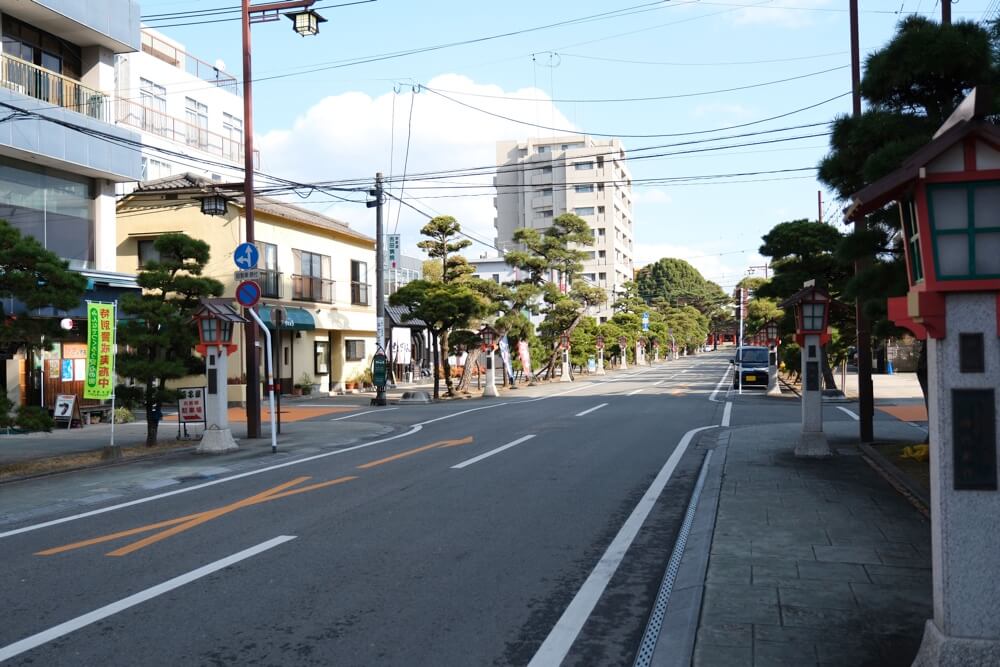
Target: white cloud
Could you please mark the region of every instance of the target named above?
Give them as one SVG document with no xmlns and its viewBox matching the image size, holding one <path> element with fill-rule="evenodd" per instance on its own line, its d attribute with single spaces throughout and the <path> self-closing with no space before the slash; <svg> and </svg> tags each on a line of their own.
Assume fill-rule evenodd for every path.
<svg viewBox="0 0 1000 667">
<path fill-rule="evenodd" d="M 365 178 L 373 179 L 375 172 L 402 174 L 411 99 L 413 103 L 412 126 L 407 170 L 408 174 L 467 167 L 491 167 L 496 163 L 496 141 L 521 139 L 531 136 L 548 136 L 552 133 L 475 111 L 426 91 L 412 96 L 406 90 L 395 98 L 392 92 L 373 98 L 355 91 L 324 98 L 296 119 L 291 127 L 269 131 L 259 138 L 263 171 L 304 182 Z M 427 199 L 411 203 L 433 215 L 440 213 L 455 216 L 468 233 L 492 243 L 495 235 L 491 169 L 479 176 L 448 179 L 446 186 L 477 185 L 475 189 L 444 188 L 441 181 L 407 181 L 407 195 Z M 426 85 L 451 97 L 501 116 L 565 128 L 574 127 L 541 90 L 530 87 L 508 92 L 496 85 L 480 84 L 458 74 L 441 74 Z M 374 214 L 362 205 L 336 203 L 322 212 L 347 222 L 363 233 L 374 234 Z M 401 207 L 399 229 L 406 254 L 424 256 L 414 247 L 426 218 L 405 207 Z M 395 227 L 397 204 L 392 200 L 387 221 L 388 232 Z M 478 244 L 466 251 L 471 256 L 496 252 Z M 390 168 L 390 137 L 393 137 L 393 164 Z M 482 196 L 448 197 L 476 192 Z M 321 194 L 314 199 L 330 200 L 329 195 Z M 475 97 L 469 94 L 512 98 Z M 391 185 L 392 191 L 398 194 L 398 184 Z"/>
<path fill-rule="evenodd" d="M 815 23 L 817 12 L 808 10 L 824 8 L 831 4 L 831 0 L 797 0 L 794 7 L 788 5 L 771 7 L 761 3 L 742 9 L 730 15 L 735 23 L 746 25 L 759 25 L 763 24 L 791 28 L 801 28 L 810 26 Z"/>
<path fill-rule="evenodd" d="M 637 203 L 668 204 L 672 202 L 673 198 L 665 190 L 658 188 L 637 188 L 633 190 L 633 201 Z"/>
</svg>

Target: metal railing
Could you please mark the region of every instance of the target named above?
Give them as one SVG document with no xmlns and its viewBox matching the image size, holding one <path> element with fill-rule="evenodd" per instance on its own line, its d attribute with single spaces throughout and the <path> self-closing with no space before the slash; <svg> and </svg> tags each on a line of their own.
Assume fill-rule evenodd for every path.
<svg viewBox="0 0 1000 667">
<path fill-rule="evenodd" d="M 242 136 L 238 139 L 233 139 L 205 129 L 164 112 L 127 99 L 118 99 L 117 104 L 116 122 L 143 130 L 235 162 L 242 162 L 244 153 L 244 144 Z M 257 151 L 255 151 L 255 162 L 257 162 Z"/>
<path fill-rule="evenodd" d="M 259 270 L 260 276 L 257 281 L 261 291 L 261 296 L 265 298 L 281 298 L 281 281 L 282 273 L 275 270 Z"/>
<path fill-rule="evenodd" d="M 365 306 L 369 305 L 369 299 L 370 285 L 352 280 L 351 285 L 351 305 L 361 305 Z"/>
<path fill-rule="evenodd" d="M 78 81 L 7 54 L 0 54 L 0 86 L 51 104 L 78 112 L 89 117 L 111 123 L 111 103 L 108 95 L 83 85 Z"/>
<path fill-rule="evenodd" d="M 326 303 L 333 303 L 333 297 L 335 281 L 324 278 L 312 276 L 292 274 L 292 300 L 308 301 Z"/>
<path fill-rule="evenodd" d="M 143 31 L 141 37 L 142 51 L 151 55 L 206 82 L 211 83 L 236 95 L 241 95 L 236 78 L 228 73 L 181 50 L 147 32 Z"/>
</svg>

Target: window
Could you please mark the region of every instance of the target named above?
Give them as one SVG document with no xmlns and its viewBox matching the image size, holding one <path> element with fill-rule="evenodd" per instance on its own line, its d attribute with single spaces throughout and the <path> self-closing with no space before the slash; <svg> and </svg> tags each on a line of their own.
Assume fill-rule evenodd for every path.
<svg viewBox="0 0 1000 667">
<path fill-rule="evenodd" d="M 543 145 L 544 146 L 538 146 L 536 150 L 538 154 L 543 154 L 549 151 L 551 147 L 547 146 Z"/>
<path fill-rule="evenodd" d="M 590 193 L 594 192 L 594 184 L 584 184 L 580 185 L 573 186 L 576 193 Z"/>
<path fill-rule="evenodd" d="M 601 227 L 596 229 L 597 235 L 602 238 L 606 236 L 606 232 L 605 228 Z"/>
<path fill-rule="evenodd" d="M 606 258 L 606 251 L 604 250 L 599 250 L 598 253 L 598 258 L 602 259 Z"/>
<path fill-rule="evenodd" d="M 976 279 L 1000 277 L 1000 216 L 997 209 L 1000 204 L 1000 186 L 992 183 L 970 183 L 957 185 L 945 184 L 927 186 L 933 249 L 936 259 L 938 279 Z"/>
<path fill-rule="evenodd" d="M 916 283 L 923 281 L 921 247 L 917 215 L 914 202 L 912 200 L 899 203 L 904 230 L 908 239 L 908 257 L 911 282 Z"/>
<path fill-rule="evenodd" d="M 242 119 L 227 113 L 223 113 L 223 152 L 226 157 L 233 160 L 238 160 L 242 157 L 243 137 L 243 124 Z"/>
<path fill-rule="evenodd" d="M 280 298 L 280 278 L 281 274 L 277 271 L 277 246 L 274 244 L 258 241 L 254 242 L 260 253 L 260 259 L 258 267 L 263 273 L 259 281 L 262 296 L 266 298 Z"/>
<path fill-rule="evenodd" d="M 552 167 L 550 166 L 546 166 L 542 167 L 541 172 L 543 174 L 551 174 L 552 172 Z"/>
<path fill-rule="evenodd" d="M 603 193 L 605 189 L 605 187 L 604 183 L 598 183 L 597 186 L 597 190 L 599 193 Z"/>
<path fill-rule="evenodd" d="M 317 375 L 324 375 L 329 373 L 329 359 L 330 345 L 328 341 L 315 341 L 314 346 L 314 373 Z"/>
<path fill-rule="evenodd" d="M 293 288 L 292 299 L 319 302 L 332 303 L 333 299 L 332 289 L 333 281 L 328 279 L 330 272 L 330 257 L 301 250 L 293 249 L 294 271 L 292 278 Z"/>
<path fill-rule="evenodd" d="M 606 273 L 602 272 L 601 271 L 598 275 L 599 280 L 603 281 L 606 280 Z"/>
<path fill-rule="evenodd" d="M 539 212 L 539 215 L 544 218 L 549 218 L 553 217 L 553 210 L 551 209 L 547 209 Z"/>
<path fill-rule="evenodd" d="M 148 239 L 140 239 L 137 241 L 138 255 L 138 266 L 141 268 L 151 261 L 160 261 L 160 256 L 159 251 L 154 247 L 155 239 L 151 238 Z"/>
<path fill-rule="evenodd" d="M 141 121 L 142 129 L 156 134 L 165 135 L 169 132 L 166 117 L 166 92 L 165 87 L 144 78 L 140 78 Z"/>
<path fill-rule="evenodd" d="M 496 283 L 500 284 L 500 274 L 496 273 L 495 273 L 493 274 L 492 275 L 492 280 Z"/>
<path fill-rule="evenodd" d="M 594 215 L 595 211 L 594 207 L 576 207 L 573 211 L 575 215 L 582 216 L 590 216 Z"/>
<path fill-rule="evenodd" d="M 599 323 L 601 323 L 602 324 L 607 322 L 608 320 L 608 318 L 604 316 L 601 316 L 599 319 Z"/>
<path fill-rule="evenodd" d="M 544 188 L 539 191 L 540 196 L 552 196 L 553 192 L 553 188 Z"/>
<path fill-rule="evenodd" d="M 598 206 L 597 209 L 598 214 L 601 215 L 605 214 L 605 207 L 603 206 Z"/>
<path fill-rule="evenodd" d="M 603 168 L 605 163 L 604 156 L 597 156 L 597 164 L 598 168 Z"/>
<path fill-rule="evenodd" d="M 802 311 L 802 326 L 804 331 L 821 331 L 823 327 L 823 315 L 827 304 L 813 303 L 805 303 L 801 305 Z"/>
<path fill-rule="evenodd" d="M 169 163 L 158 160 L 154 158 L 141 157 L 141 172 L 140 177 L 141 181 L 154 180 L 172 175 L 172 169 Z"/>
<path fill-rule="evenodd" d="M 369 297 L 368 293 L 369 289 L 367 274 L 367 263 L 352 259 L 351 264 L 351 304 L 356 305 L 368 306 L 369 302 Z"/>
<path fill-rule="evenodd" d="M 81 48 L 61 38 L 18 20 L 12 16 L 4 13 L 2 24 L 3 43 L 2 48 L 3 53 L 15 57 L 39 67 L 78 80 L 81 75 Z M 41 79 L 33 87 L 49 92 L 50 88 L 58 88 L 61 96 L 62 82 L 40 74 Z M 18 75 L 15 79 L 22 77 Z"/>
<path fill-rule="evenodd" d="M 594 161 L 586 161 L 584 162 L 577 162 L 573 163 L 574 169 L 577 170 L 590 170 L 594 168 Z"/>
<path fill-rule="evenodd" d="M 582 276 L 584 280 L 588 282 L 593 283 L 595 279 L 595 274 L 593 273 L 583 273 Z"/>
<path fill-rule="evenodd" d="M 191 98 L 185 97 L 185 108 L 187 127 L 187 144 L 200 147 L 207 146 L 208 142 L 207 130 L 208 122 L 208 114 L 207 105 L 201 103 Z"/>
<path fill-rule="evenodd" d="M 347 361 L 357 361 L 365 359 L 365 340 L 359 340 L 345 339 L 345 355 Z"/>
</svg>

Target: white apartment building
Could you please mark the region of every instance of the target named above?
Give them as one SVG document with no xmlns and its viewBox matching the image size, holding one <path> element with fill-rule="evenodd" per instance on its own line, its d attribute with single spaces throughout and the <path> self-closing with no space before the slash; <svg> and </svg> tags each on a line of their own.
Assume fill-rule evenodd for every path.
<svg viewBox="0 0 1000 667">
<path fill-rule="evenodd" d="M 512 238 L 515 230 L 523 227 L 541 229 L 549 226 L 554 218 L 564 213 L 574 213 L 587 221 L 594 233 L 594 246 L 583 248 L 590 255 L 584 262 L 583 278 L 590 283 L 605 288 L 608 294 L 608 302 L 593 313 L 599 322 L 607 321 L 613 314 L 614 295 L 633 277 L 633 225 L 631 179 L 624 148 L 618 139 L 596 140 L 586 134 L 497 142 L 497 173 L 493 181 L 498 193 L 494 201 L 496 210 L 495 227 L 497 232 L 496 246 L 505 250 L 517 248 Z"/>
<path fill-rule="evenodd" d="M 243 178 L 244 137 L 243 130 L 243 101 L 237 79 L 225 71 L 221 62 L 210 64 L 186 52 L 182 44 L 152 29 L 142 28 L 141 33 L 141 51 L 118 56 L 116 63 L 116 79 L 117 97 L 114 121 L 119 125 L 139 132 L 142 140 L 142 182 L 191 172 L 217 182 L 241 182 Z M 184 155 L 171 155 L 166 151 Z"/>
</svg>

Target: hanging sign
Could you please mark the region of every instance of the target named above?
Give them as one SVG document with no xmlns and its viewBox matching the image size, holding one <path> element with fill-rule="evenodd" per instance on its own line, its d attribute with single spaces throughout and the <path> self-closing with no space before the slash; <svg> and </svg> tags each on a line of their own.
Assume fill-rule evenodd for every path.
<svg viewBox="0 0 1000 667">
<path fill-rule="evenodd" d="M 87 302 L 87 370 L 84 388 L 84 398 L 103 399 L 111 398 L 114 386 L 113 380 L 115 327 L 113 304 Z"/>
</svg>

